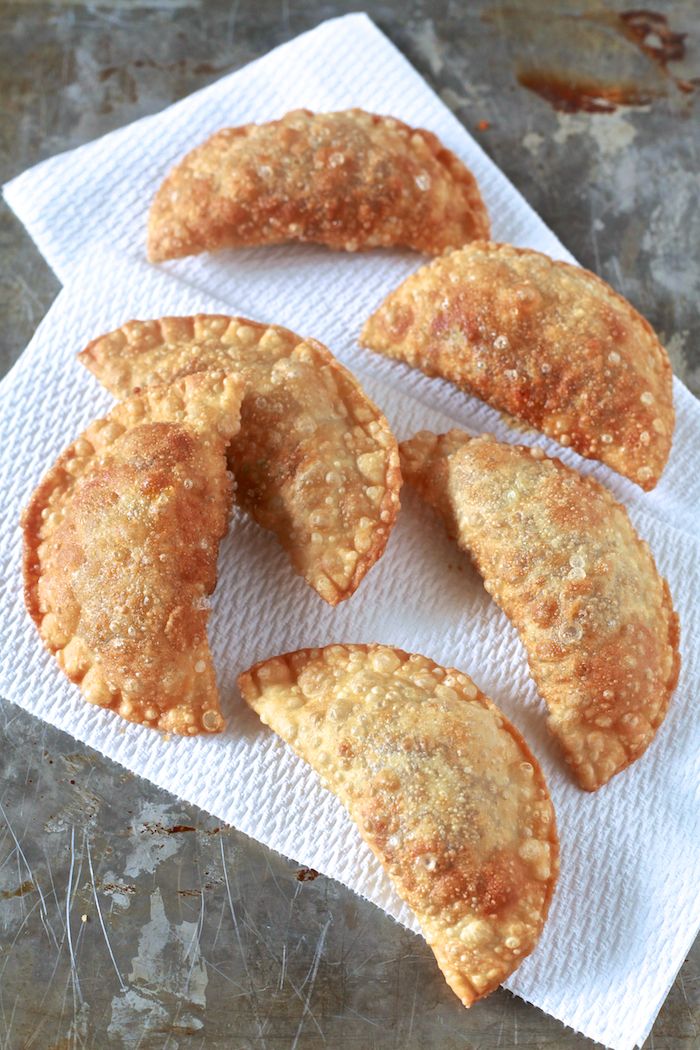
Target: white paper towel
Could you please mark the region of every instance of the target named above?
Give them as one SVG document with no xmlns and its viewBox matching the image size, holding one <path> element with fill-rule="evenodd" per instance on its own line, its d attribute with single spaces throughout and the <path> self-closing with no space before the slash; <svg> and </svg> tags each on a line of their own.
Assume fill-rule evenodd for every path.
<svg viewBox="0 0 700 1050">
<path fill-rule="evenodd" d="M 626 1050 L 644 1038 L 700 923 L 696 877 L 700 862 L 697 791 L 700 744 L 696 707 L 700 629 L 697 598 L 700 542 L 636 506 L 631 515 L 668 577 L 683 627 L 683 669 L 678 691 L 657 739 L 644 758 L 593 797 L 574 787 L 544 726 L 544 709 L 529 678 L 518 637 L 429 511 L 405 491 L 402 512 L 386 553 L 351 600 L 332 611 L 293 572 L 274 538 L 237 513 L 221 552 L 210 632 L 228 726 L 223 736 L 168 740 L 85 703 L 44 650 L 22 604 L 18 513 L 44 470 L 87 423 L 109 409 L 113 400 L 75 360 L 75 353 L 92 338 L 131 317 L 232 309 L 148 265 L 110 256 L 105 250 L 79 267 L 0 390 L 0 491 L 4 492 L 0 540 L 0 621 L 3 626 L 0 693 L 133 770 L 276 849 L 345 883 L 414 930 L 416 925 L 337 801 L 318 784 L 315 775 L 246 710 L 235 689 L 235 675 L 257 659 L 299 647 L 338 641 L 381 640 L 465 669 L 521 729 L 544 767 L 557 812 L 562 848 L 560 883 L 540 946 L 509 981 L 507 987 L 580 1031 L 619 1050 Z M 401 438 L 422 427 L 445 430 L 454 420 L 374 376 L 358 374 Z M 685 425 L 671 456 L 688 462 L 700 439 L 700 406 L 679 404 Z M 465 412 L 468 423 L 478 430 L 482 420 Z"/>
<path fill-rule="evenodd" d="M 554 797 L 562 841 L 562 876 L 549 921 L 538 949 L 508 982 L 509 988 L 585 1034 L 620 1050 L 644 1039 L 700 924 L 696 873 L 700 866 L 700 824 L 696 799 L 700 734 L 694 705 L 699 679 L 698 539 L 700 407 L 680 382 L 674 385 L 678 421 L 671 461 L 657 490 L 650 494 L 536 435 L 514 435 L 494 412 L 446 386 L 355 348 L 354 339 L 365 316 L 389 289 L 423 260 L 409 253 L 374 252 L 349 257 L 306 245 L 216 254 L 154 268 L 142 263 L 147 207 L 164 173 L 188 148 L 222 125 L 273 118 L 296 106 L 329 109 L 358 105 L 431 128 L 470 165 L 481 183 L 497 238 L 571 257 L 420 78 L 364 15 L 332 21 L 161 113 L 28 171 L 5 188 L 7 197 L 62 280 L 71 280 L 2 388 L 0 484 L 6 496 L 0 535 L 2 562 L 0 613 L 4 629 L 0 692 L 120 762 L 278 850 L 342 881 L 412 928 L 416 927 L 338 804 L 305 768 L 244 709 L 234 690 L 235 674 L 254 660 L 301 645 L 374 640 L 397 644 L 467 670 L 520 727 L 542 762 Z M 543 709 L 530 682 L 518 638 L 431 516 L 409 493 L 387 553 L 352 600 L 333 612 L 293 575 L 273 538 L 238 516 L 224 545 L 210 632 L 229 721 L 223 737 L 168 742 L 84 704 L 43 651 L 22 607 L 18 581 L 17 511 L 57 452 L 112 401 L 72 358 L 89 339 L 131 318 L 197 310 L 235 311 L 321 338 L 356 371 L 402 437 L 423 426 L 441 430 L 457 423 L 511 440 L 533 441 L 607 483 L 628 507 L 670 581 L 683 629 L 683 670 L 678 692 L 655 744 L 641 761 L 592 798 L 574 787 L 544 729 Z M 101 238 L 120 254 L 85 254 Z"/>
</svg>

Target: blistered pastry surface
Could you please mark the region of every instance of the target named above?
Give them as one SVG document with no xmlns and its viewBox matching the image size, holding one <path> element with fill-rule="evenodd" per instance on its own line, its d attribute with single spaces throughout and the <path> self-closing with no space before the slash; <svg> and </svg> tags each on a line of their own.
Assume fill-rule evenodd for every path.
<svg viewBox="0 0 700 1050">
<path fill-rule="evenodd" d="M 541 772 L 521 736 L 463 672 L 440 667 L 427 658 L 382 645 L 335 645 L 320 649 L 303 650 L 260 663 L 238 679 L 244 697 L 265 722 L 319 772 L 324 783 L 342 800 L 402 897 L 414 911 L 449 984 L 467 1006 L 496 987 L 534 947 L 544 922 L 558 871 L 558 847 L 553 810 Z"/>
<path fill-rule="evenodd" d="M 668 356 L 649 324 L 630 304 L 596 275 L 533 250 L 486 242 L 476 242 L 420 268 L 389 295 L 364 326 L 361 342 L 371 349 L 405 361 L 431 375 L 440 376 L 588 458 L 598 459 L 647 490 L 656 485 L 669 455 L 675 420 L 672 396 L 672 373 Z"/>
<path fill-rule="evenodd" d="M 296 109 L 277 121 L 223 129 L 193 150 L 172 170 L 156 194 L 148 220 L 148 252 L 152 262 L 227 247 L 278 243 L 291 240 L 318 242 L 346 252 L 382 246 L 404 246 L 433 255 L 489 234 L 489 219 L 473 174 L 429 131 L 412 128 L 395 119 L 352 109 L 329 114 Z"/>
<path fill-rule="evenodd" d="M 236 478 L 236 500 L 260 525 L 275 532 L 296 569 L 325 600 L 334 605 L 350 596 L 383 552 L 398 512 L 401 480 L 397 444 L 384 416 L 365 394 L 356 379 L 316 340 L 305 340 L 286 329 L 222 315 L 201 315 L 132 322 L 94 341 L 79 355 L 83 363 L 118 397 L 207 367 L 233 370 L 245 383 L 240 430 L 229 447 L 229 465 Z"/>
<path fill-rule="evenodd" d="M 400 446 L 405 477 L 437 511 L 484 578 L 485 587 L 518 629 L 539 691 L 549 707 L 549 724 L 582 787 L 593 791 L 640 756 L 650 744 L 665 715 L 679 672 L 679 626 L 666 581 L 659 575 L 648 545 L 638 537 L 625 510 L 602 485 L 547 457 L 539 450 L 499 443 L 488 436 L 473 438 L 457 430 L 438 436 L 424 431 Z"/>
<path fill-rule="evenodd" d="M 207 639 L 208 598 L 215 586 L 218 545 L 227 528 L 233 488 L 226 466 L 225 448 L 238 426 L 242 385 L 239 379 L 222 373 L 201 373 L 121 402 L 106 418 L 96 421 L 63 453 L 39 485 L 23 515 L 25 593 L 27 606 L 45 643 L 69 678 L 79 684 L 86 701 L 117 711 L 130 721 L 187 735 L 223 729 L 216 679 Z"/>
</svg>

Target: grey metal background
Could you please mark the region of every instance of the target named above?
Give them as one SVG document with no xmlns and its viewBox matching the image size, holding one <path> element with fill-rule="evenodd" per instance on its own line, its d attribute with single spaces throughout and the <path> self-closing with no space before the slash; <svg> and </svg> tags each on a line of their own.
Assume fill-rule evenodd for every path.
<svg viewBox="0 0 700 1050">
<path fill-rule="evenodd" d="M 4 701 L 0 703 L 0 1048 L 45 1050 L 163 1048 L 420 1050 L 525 1046 L 563 1050 L 594 1045 L 503 990 L 466 1013 L 444 983 L 425 944 L 333 881 L 310 873 L 121 769 Z M 697 97 L 678 90 L 651 59 L 600 20 L 593 2 L 512 3 L 508 12 L 491 3 L 389 1 L 364 5 L 583 264 L 609 280 L 651 320 L 668 346 L 676 372 L 699 393 L 700 240 Z M 360 6 L 351 3 L 245 0 L 197 4 L 184 0 L 109 0 L 99 5 L 47 2 L 4 3 L 0 8 L 0 179 L 172 102 L 322 20 Z M 57 282 L 16 220 L 3 205 L 0 216 L 0 367 L 10 367 L 58 291 Z M 545 53 L 559 66 L 622 73 L 654 96 L 650 104 L 603 113 L 562 113 L 518 83 L 517 70 L 540 65 Z M 660 1050 L 687 1050 L 698 1046 L 700 952 L 696 944 L 674 985 L 647 1044 Z M 700 74 L 700 7 L 688 0 L 656 6 L 675 31 L 687 33 L 685 58 L 669 67 L 677 77 L 693 78 Z"/>
</svg>

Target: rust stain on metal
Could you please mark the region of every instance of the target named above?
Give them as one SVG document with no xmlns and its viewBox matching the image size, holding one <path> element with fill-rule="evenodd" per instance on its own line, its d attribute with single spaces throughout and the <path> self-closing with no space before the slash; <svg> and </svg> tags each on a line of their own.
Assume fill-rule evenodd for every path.
<svg viewBox="0 0 700 1050">
<path fill-rule="evenodd" d="M 670 27 L 667 15 L 647 9 L 634 9 L 618 12 L 590 7 L 578 14 L 553 13 L 547 7 L 536 4 L 526 10 L 519 6 L 498 8 L 483 17 L 494 24 L 511 40 L 515 51 L 515 69 L 518 82 L 544 99 L 559 112 L 612 113 L 621 105 L 648 106 L 657 98 L 668 94 L 675 88 L 686 94 L 693 92 L 699 78 L 683 79 L 672 74 L 667 65 L 685 59 L 687 34 Z"/>
<path fill-rule="evenodd" d="M 124 884 L 112 882 L 103 882 L 100 883 L 100 888 L 106 893 L 113 893 L 136 894 L 136 886 L 132 884 Z"/>
<path fill-rule="evenodd" d="M 615 88 L 608 87 L 603 89 L 593 81 L 570 82 L 565 74 L 533 70 L 525 70 L 517 74 L 518 82 L 524 87 L 536 93 L 558 111 L 570 113 L 576 112 L 611 113 L 621 104 L 634 105 L 647 105 L 651 99 L 647 96 L 637 92 L 630 86 Z"/>
<path fill-rule="evenodd" d="M 298 881 L 302 882 L 315 880 L 318 876 L 319 872 L 312 868 L 302 868 L 297 871 L 296 876 Z"/>
<path fill-rule="evenodd" d="M 128 75 L 128 67 L 130 66 L 136 69 L 153 69 L 165 72 L 183 72 L 188 71 L 196 75 L 215 75 L 226 71 L 230 68 L 230 64 L 215 65 L 209 62 L 200 62 L 190 67 L 190 59 L 184 57 L 168 62 L 159 62 L 151 58 L 145 57 L 135 59 L 121 66 L 113 65 L 105 67 L 98 72 L 98 79 L 102 82 L 116 76 Z"/>
<path fill-rule="evenodd" d="M 619 18 L 625 28 L 627 36 L 638 44 L 653 59 L 665 67 L 668 62 L 682 60 L 685 56 L 685 41 L 688 34 L 672 31 L 665 15 L 646 9 L 633 9 L 619 13 Z"/>
<path fill-rule="evenodd" d="M 0 891 L 0 900 L 3 900 L 22 897 L 26 894 L 35 890 L 34 882 L 27 880 L 29 881 L 22 882 L 19 886 L 12 890 L 6 890 Z"/>
<path fill-rule="evenodd" d="M 147 833 L 152 834 L 167 834 L 169 835 L 190 832 L 196 832 L 196 827 L 191 825 L 177 824 L 167 827 L 159 823 L 152 823 L 148 822 L 143 824 L 140 830 L 141 834 Z"/>
</svg>

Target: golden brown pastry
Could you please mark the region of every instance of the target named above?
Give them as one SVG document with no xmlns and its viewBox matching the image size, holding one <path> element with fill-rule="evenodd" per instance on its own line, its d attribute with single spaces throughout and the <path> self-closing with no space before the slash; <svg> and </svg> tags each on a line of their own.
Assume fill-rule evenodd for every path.
<svg viewBox="0 0 700 1050">
<path fill-rule="evenodd" d="M 238 678 L 243 697 L 259 716 L 319 772 L 325 785 L 340 798 L 399 893 L 414 912 L 449 985 L 467 1007 L 497 987 L 534 948 L 543 927 L 558 872 L 558 843 L 553 809 L 540 768 L 519 733 L 463 672 L 440 667 L 427 658 L 382 645 L 333 645 L 326 648 L 302 650 L 259 663 Z"/>
<path fill-rule="evenodd" d="M 479 241 L 419 269 L 390 294 L 365 324 L 360 341 L 368 348 L 420 368 L 428 375 L 440 376 L 588 458 L 598 459 L 647 490 L 656 486 L 669 455 L 674 425 L 671 368 L 667 354 L 650 326 L 627 301 L 594 274 L 535 251 Z"/>
<path fill-rule="evenodd" d="M 216 681 L 207 639 L 208 597 L 215 587 L 218 544 L 225 533 L 232 500 L 232 484 L 226 468 L 225 446 L 238 428 L 242 383 L 237 377 L 205 371 L 122 402 L 104 419 L 96 421 L 63 453 L 39 485 L 23 515 L 25 601 L 48 649 L 90 703 L 114 710 L 130 721 L 183 734 L 220 731 L 223 727 Z"/>
<path fill-rule="evenodd" d="M 132 322 L 94 341 L 79 355 L 81 360 L 116 397 L 204 368 L 222 368 L 242 376 L 246 389 L 241 411 L 241 429 L 229 448 L 229 464 L 237 483 L 236 502 L 262 526 L 275 532 L 299 572 L 331 606 L 349 597 L 384 550 L 398 511 L 401 480 L 397 444 L 383 415 L 366 396 L 355 379 L 319 342 L 301 339 L 286 329 L 219 314 Z"/>
<path fill-rule="evenodd" d="M 625 510 L 602 485 L 545 456 L 540 449 L 500 444 L 487 435 L 475 439 L 454 429 L 441 437 L 424 431 L 400 446 L 404 476 L 438 512 L 450 533 L 471 557 L 487 589 L 519 631 L 536 684 L 549 709 L 548 725 L 563 749 L 581 787 L 593 791 L 638 758 L 649 745 L 665 715 L 679 672 L 679 626 L 666 581 L 660 577 L 647 544 L 638 538 Z"/>
<path fill-rule="evenodd" d="M 489 219 L 473 175 L 431 132 L 412 128 L 395 119 L 352 109 L 340 112 L 315 114 L 307 110 L 295 110 L 276 122 L 223 129 L 186 155 L 162 183 L 152 204 L 148 225 L 148 255 L 153 262 L 224 248 L 307 240 L 347 251 L 383 246 L 404 246 L 432 255 L 489 234 Z"/>
</svg>

